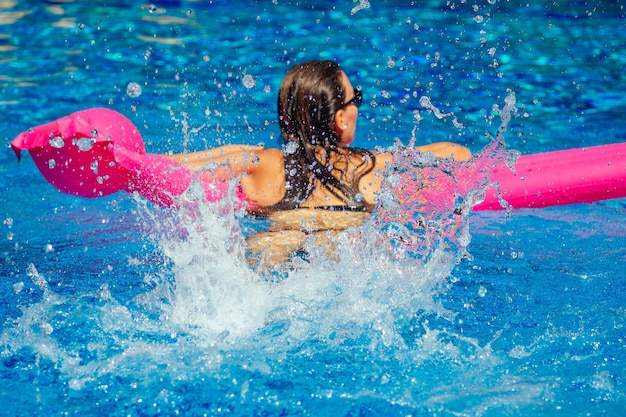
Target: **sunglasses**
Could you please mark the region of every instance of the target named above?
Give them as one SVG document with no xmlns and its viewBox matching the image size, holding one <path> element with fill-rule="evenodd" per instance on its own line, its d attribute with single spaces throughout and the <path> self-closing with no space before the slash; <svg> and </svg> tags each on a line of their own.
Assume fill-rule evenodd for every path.
<svg viewBox="0 0 626 417">
<path fill-rule="evenodd" d="M 357 108 L 361 106 L 362 102 L 362 93 L 361 89 L 354 89 L 354 97 L 345 103 L 343 103 L 345 104 L 341 107 L 344 108 L 352 104 L 356 106 Z"/>
</svg>

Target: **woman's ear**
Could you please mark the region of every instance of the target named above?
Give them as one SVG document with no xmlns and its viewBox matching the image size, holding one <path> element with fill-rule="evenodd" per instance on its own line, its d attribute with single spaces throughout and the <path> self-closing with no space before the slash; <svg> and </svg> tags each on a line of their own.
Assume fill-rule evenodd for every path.
<svg viewBox="0 0 626 417">
<path fill-rule="evenodd" d="M 345 119 L 345 113 L 344 109 L 339 109 L 336 113 L 334 118 L 335 128 L 340 138 L 342 136 L 343 132 L 347 127 Z"/>
</svg>

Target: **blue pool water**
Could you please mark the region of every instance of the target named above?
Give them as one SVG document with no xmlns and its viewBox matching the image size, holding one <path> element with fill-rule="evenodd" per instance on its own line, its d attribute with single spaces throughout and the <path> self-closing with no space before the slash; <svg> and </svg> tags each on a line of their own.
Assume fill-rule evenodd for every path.
<svg viewBox="0 0 626 417">
<path fill-rule="evenodd" d="M 298 415 L 369 416 L 623 415 L 626 408 L 626 233 L 624 200 L 537 210 L 475 213 L 459 219 L 451 239 L 439 241 L 431 249 L 407 253 L 375 243 L 386 231 L 372 224 L 364 226 L 355 245 L 347 234 L 338 244 L 344 256 L 338 263 L 314 252 L 285 276 L 250 270 L 242 256 L 244 237 L 267 226 L 264 221 L 203 206 L 193 213 L 163 210 L 124 193 L 90 201 L 60 194 L 44 181 L 27 154 L 19 165 L 7 145 L 0 155 L 0 327 L 0 410 L 7 415 Z M 418 144 L 450 139 L 480 152 L 502 122 L 497 111 L 512 90 L 518 103 L 505 138 L 508 148 L 527 153 L 626 141 L 626 64 L 623 2 L 483 1 L 337 1 L 324 3 L 303 1 L 228 2 L 168 1 L 142 6 L 128 0 L 110 1 L 0 2 L 0 135 L 5 144 L 25 129 L 88 107 L 109 107 L 124 113 L 139 127 L 150 152 L 197 150 L 226 143 L 279 144 L 274 101 L 282 75 L 294 63 L 321 57 L 338 60 L 366 98 L 360 113 L 357 146 L 385 148 L 414 138 Z M 423 96 L 449 117 L 440 119 L 419 104 Z M 141 95 L 126 92 L 130 82 L 141 85 Z"/>
</svg>

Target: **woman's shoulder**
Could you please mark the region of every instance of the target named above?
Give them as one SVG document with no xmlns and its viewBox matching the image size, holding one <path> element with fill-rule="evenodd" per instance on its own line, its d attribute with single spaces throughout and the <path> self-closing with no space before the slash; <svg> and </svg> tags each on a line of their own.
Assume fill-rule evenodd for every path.
<svg viewBox="0 0 626 417">
<path fill-rule="evenodd" d="M 269 207 L 279 202 L 283 197 L 285 192 L 284 161 L 281 150 L 274 148 L 255 149 L 252 153 L 247 154 L 242 162 L 243 167 L 246 174 L 240 179 L 240 183 L 249 201 L 253 202 L 260 207 Z"/>
<path fill-rule="evenodd" d="M 265 169 L 266 166 L 278 166 L 282 167 L 284 158 L 284 156 L 281 150 L 276 148 L 263 148 L 255 150 L 251 154 L 253 160 L 251 161 L 253 165 L 257 165 Z"/>
<path fill-rule="evenodd" d="M 282 159 L 283 157 L 283 151 L 277 148 L 273 148 L 269 147 L 267 148 L 263 147 L 261 151 L 266 157 L 271 158 L 277 158 Z"/>
</svg>

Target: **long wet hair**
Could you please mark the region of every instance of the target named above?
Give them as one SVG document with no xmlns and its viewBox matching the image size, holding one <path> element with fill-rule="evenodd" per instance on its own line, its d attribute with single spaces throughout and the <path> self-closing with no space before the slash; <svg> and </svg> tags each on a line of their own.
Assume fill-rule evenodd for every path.
<svg viewBox="0 0 626 417">
<path fill-rule="evenodd" d="M 274 208 L 279 209 L 289 209 L 298 208 L 312 193 L 319 183 L 348 206 L 352 209 L 366 209 L 366 204 L 358 189 L 359 180 L 374 168 L 374 156 L 370 151 L 359 149 L 343 148 L 344 152 L 340 152 L 341 142 L 335 124 L 335 113 L 345 107 L 345 95 L 342 82 L 342 71 L 338 64 L 332 61 L 310 61 L 295 66 L 289 70 L 282 82 L 278 97 L 278 116 L 283 140 L 284 166 L 286 186 L 285 196 Z"/>
</svg>

